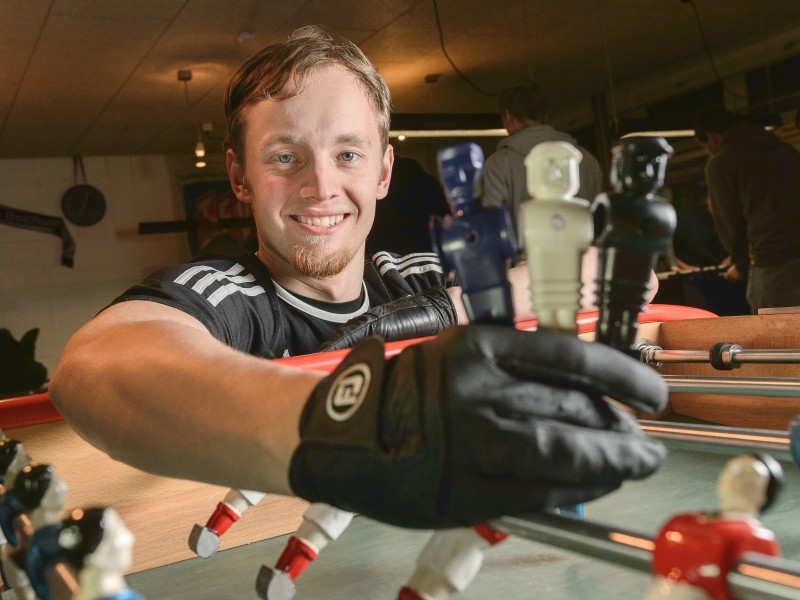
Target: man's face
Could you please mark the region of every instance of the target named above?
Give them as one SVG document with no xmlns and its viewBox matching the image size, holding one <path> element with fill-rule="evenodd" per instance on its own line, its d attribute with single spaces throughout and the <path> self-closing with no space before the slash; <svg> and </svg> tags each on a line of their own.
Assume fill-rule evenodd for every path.
<svg viewBox="0 0 800 600">
<path fill-rule="evenodd" d="M 364 242 L 374 220 L 375 202 L 387 194 L 393 158 L 391 145 L 383 152 L 374 112 L 363 87 L 350 72 L 341 67 L 331 66 L 309 73 L 301 93 L 282 101 L 266 100 L 248 108 L 245 116 L 245 167 L 228 152 L 228 168 L 234 190 L 240 200 L 251 203 L 258 228 L 259 255 L 276 274 L 322 279 L 334 277 L 348 266 L 363 262 Z"/>
</svg>

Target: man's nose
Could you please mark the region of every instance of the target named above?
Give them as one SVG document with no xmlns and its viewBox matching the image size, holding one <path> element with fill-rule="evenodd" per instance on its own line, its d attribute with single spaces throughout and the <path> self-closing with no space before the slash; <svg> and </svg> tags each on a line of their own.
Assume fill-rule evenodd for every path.
<svg viewBox="0 0 800 600">
<path fill-rule="evenodd" d="M 340 173 L 334 162 L 328 159 L 319 159 L 313 161 L 306 173 L 306 179 L 300 194 L 305 198 L 315 199 L 320 201 L 336 197 L 340 192 L 341 186 Z"/>
</svg>

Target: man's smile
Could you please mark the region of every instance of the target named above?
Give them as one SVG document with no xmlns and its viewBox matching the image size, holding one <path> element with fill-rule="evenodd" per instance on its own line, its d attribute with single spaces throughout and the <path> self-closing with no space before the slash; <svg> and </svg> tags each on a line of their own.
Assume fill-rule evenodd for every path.
<svg viewBox="0 0 800 600">
<path fill-rule="evenodd" d="M 345 218 L 346 214 L 335 214 L 337 215 L 317 216 L 292 215 L 292 218 L 303 225 L 313 226 L 332 227 L 342 222 Z"/>
</svg>

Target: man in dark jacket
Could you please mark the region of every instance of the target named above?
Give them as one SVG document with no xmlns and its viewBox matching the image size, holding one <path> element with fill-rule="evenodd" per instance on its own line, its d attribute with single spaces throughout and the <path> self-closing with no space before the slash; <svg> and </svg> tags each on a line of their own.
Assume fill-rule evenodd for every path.
<svg viewBox="0 0 800 600">
<path fill-rule="evenodd" d="M 747 298 L 754 314 L 761 308 L 800 306 L 800 279 L 797 275 L 800 264 L 800 152 L 793 146 L 781 140 L 776 134 L 721 108 L 712 108 L 698 115 L 695 121 L 695 135 L 710 156 L 706 166 L 706 177 L 716 230 L 731 259 L 731 265 L 725 275 L 728 280 L 747 278 Z"/>
</svg>

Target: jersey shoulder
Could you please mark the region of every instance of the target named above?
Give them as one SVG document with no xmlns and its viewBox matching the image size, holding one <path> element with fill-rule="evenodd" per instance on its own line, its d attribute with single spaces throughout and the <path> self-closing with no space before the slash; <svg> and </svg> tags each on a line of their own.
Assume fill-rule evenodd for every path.
<svg viewBox="0 0 800 600">
<path fill-rule="evenodd" d="M 273 354 L 272 341 L 283 343 L 283 330 L 276 293 L 268 269 L 255 257 L 236 257 L 203 258 L 195 262 L 172 266 L 157 271 L 127 290 L 111 303 L 116 304 L 130 300 L 144 300 L 158 302 L 190 314 L 204 324 L 211 334 L 221 341 L 241 351 L 260 356 L 269 356 Z"/>
<path fill-rule="evenodd" d="M 371 295 L 376 295 L 383 303 L 423 291 L 436 285 L 445 285 L 445 275 L 437 255 L 433 252 L 415 253 L 403 255 L 383 251 L 373 254 L 366 264 L 364 278 Z"/>
</svg>

